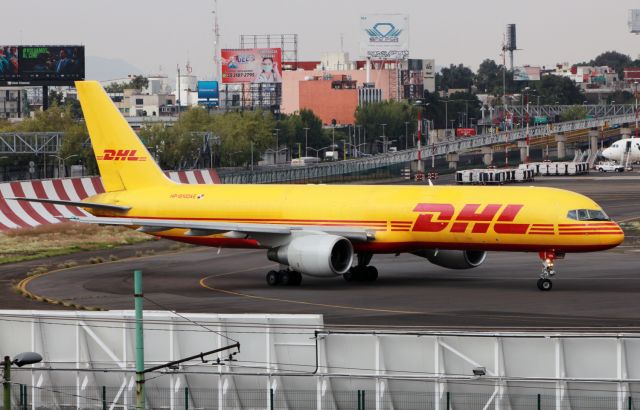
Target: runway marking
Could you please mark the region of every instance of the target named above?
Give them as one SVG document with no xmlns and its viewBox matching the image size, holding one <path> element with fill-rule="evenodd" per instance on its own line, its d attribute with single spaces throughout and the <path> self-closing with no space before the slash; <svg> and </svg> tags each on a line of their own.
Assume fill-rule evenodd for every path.
<svg viewBox="0 0 640 410">
<path fill-rule="evenodd" d="M 411 311 L 387 309 L 381 309 L 360 307 L 341 305 L 317 303 L 288 299 L 263 296 L 254 295 L 250 294 L 212 287 L 205 282 L 208 280 L 217 277 L 231 275 L 255 270 L 264 269 L 264 266 L 261 266 L 244 270 L 229 272 L 221 274 L 207 276 L 199 281 L 200 286 L 212 291 L 245 298 L 293 304 L 332 308 L 337 309 L 361 311 L 383 313 L 406 314 L 414 315 L 419 314 L 423 315 L 428 313 L 416 311 Z"/>
<path fill-rule="evenodd" d="M 628 218 L 624 219 L 618 220 L 615 222 L 621 223 L 632 222 L 630 221 L 640 220 L 640 216 L 637 216 Z"/>
<path fill-rule="evenodd" d="M 87 306 L 71 302 L 64 299 L 57 299 L 51 298 L 45 295 L 37 294 L 32 292 L 27 288 L 30 283 L 36 279 L 56 273 L 77 269 L 84 268 L 95 265 L 86 264 L 67 268 L 56 269 L 24 278 L 16 285 L 16 289 L 19 294 L 26 298 L 41 302 L 68 307 L 72 307 L 81 310 L 108 310 L 101 307 L 91 306 Z M 129 262 L 133 260 L 140 260 L 186 253 L 194 253 L 210 249 L 208 248 L 198 248 L 163 253 L 159 254 L 145 255 L 138 257 L 131 257 L 114 261 L 105 261 L 99 265 L 108 265 L 125 262 Z M 252 253 L 257 251 L 246 251 L 248 252 L 234 253 L 233 255 Z M 218 257 L 224 257 L 229 256 L 232 254 L 225 254 Z"/>
</svg>

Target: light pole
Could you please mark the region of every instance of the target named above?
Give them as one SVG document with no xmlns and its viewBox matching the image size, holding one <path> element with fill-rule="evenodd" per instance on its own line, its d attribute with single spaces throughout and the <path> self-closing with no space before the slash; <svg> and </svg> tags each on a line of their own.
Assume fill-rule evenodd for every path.
<svg viewBox="0 0 640 410">
<path fill-rule="evenodd" d="M 27 365 L 38 363 L 42 361 L 42 357 L 39 353 L 31 352 L 24 352 L 15 356 L 13 360 L 8 356 L 4 356 L 3 367 L 3 409 L 11 409 L 11 366 L 14 364 L 20 367 Z"/>
<path fill-rule="evenodd" d="M 306 155 L 308 144 L 308 132 L 310 128 L 306 127 L 304 128 L 305 132 L 305 157 Z"/>
<path fill-rule="evenodd" d="M 634 94 L 635 100 L 635 133 L 637 139 L 638 137 L 638 81 L 634 81 L 635 90 Z"/>
<path fill-rule="evenodd" d="M 71 158 L 79 156 L 80 155 L 74 154 L 73 154 L 63 158 L 60 156 L 54 154 L 50 154 L 50 157 L 57 158 L 58 160 L 58 177 L 61 178 L 65 176 L 66 176 L 66 171 L 65 161 Z M 65 175 L 60 176 L 61 172 L 61 168 L 64 172 L 63 172 Z"/>
<path fill-rule="evenodd" d="M 387 124 L 379 124 L 382 126 L 382 130 L 383 148 L 383 153 L 386 153 L 386 143 L 385 128 Z"/>
<path fill-rule="evenodd" d="M 405 149 L 408 149 L 408 125 L 411 123 L 407 121 L 405 121 Z"/>
</svg>

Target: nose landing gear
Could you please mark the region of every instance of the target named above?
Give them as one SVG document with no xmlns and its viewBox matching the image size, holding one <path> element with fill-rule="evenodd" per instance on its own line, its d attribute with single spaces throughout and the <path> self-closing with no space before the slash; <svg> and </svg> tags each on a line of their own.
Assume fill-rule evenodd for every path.
<svg viewBox="0 0 640 410">
<path fill-rule="evenodd" d="M 554 269 L 554 267 L 556 256 L 555 252 L 551 251 L 540 251 L 539 256 L 543 265 L 541 275 L 540 273 L 540 278 L 537 282 L 537 286 L 539 290 L 544 291 L 550 291 L 552 288 L 552 283 L 551 278 L 555 276 L 556 272 Z"/>
</svg>

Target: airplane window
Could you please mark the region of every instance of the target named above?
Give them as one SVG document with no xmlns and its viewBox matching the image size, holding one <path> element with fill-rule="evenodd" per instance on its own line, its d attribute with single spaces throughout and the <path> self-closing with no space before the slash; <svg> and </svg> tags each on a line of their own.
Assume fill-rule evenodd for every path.
<svg viewBox="0 0 640 410">
<path fill-rule="evenodd" d="M 568 213 L 567 218 L 577 220 L 577 211 L 575 210 L 570 210 Z"/>
<path fill-rule="evenodd" d="M 578 220 L 586 220 L 589 218 L 588 213 L 586 209 L 581 209 L 577 211 L 578 216 Z"/>
<path fill-rule="evenodd" d="M 588 210 L 589 217 L 588 218 L 589 221 L 607 221 L 611 219 L 606 215 L 604 211 L 600 210 Z"/>
</svg>

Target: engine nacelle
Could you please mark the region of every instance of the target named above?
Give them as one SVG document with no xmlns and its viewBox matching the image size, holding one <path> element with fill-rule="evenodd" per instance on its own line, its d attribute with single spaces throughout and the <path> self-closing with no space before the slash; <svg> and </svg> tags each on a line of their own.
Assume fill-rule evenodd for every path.
<svg viewBox="0 0 640 410">
<path fill-rule="evenodd" d="M 268 258 L 273 261 L 290 266 L 294 270 L 310 276 L 327 277 L 341 275 L 345 273 L 351 268 L 354 254 L 351 242 L 343 237 L 325 234 L 315 234 L 296 237 L 287 244 L 279 247 L 270 249 L 267 254 Z"/>
<path fill-rule="evenodd" d="M 439 266 L 450 269 L 470 269 L 480 266 L 485 261 L 487 253 L 486 251 L 463 250 L 464 251 L 456 250 L 429 249 L 416 252 L 414 252 L 415 255 L 423 257 L 427 259 L 432 263 Z"/>
</svg>

